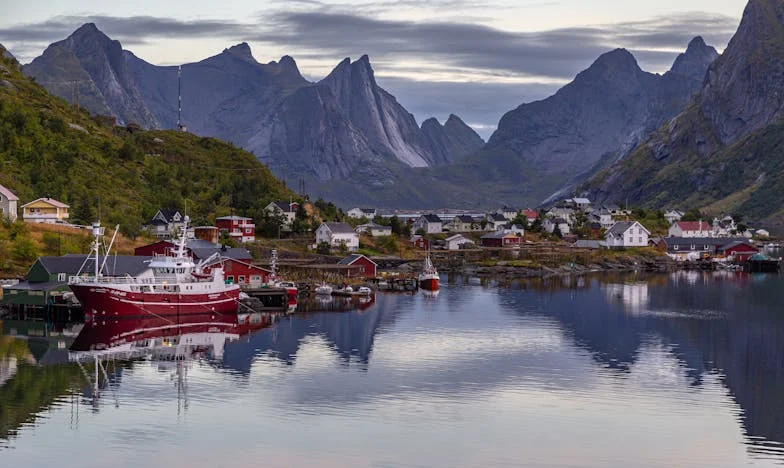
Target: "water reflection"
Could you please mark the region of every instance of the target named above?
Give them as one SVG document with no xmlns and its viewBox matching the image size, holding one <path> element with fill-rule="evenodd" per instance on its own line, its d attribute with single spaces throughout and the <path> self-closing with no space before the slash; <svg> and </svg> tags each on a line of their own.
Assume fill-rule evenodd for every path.
<svg viewBox="0 0 784 468">
<path fill-rule="evenodd" d="M 784 322 L 780 312 L 782 279 L 777 276 L 752 276 L 739 273 L 681 272 L 669 275 L 607 275 L 515 281 L 507 287 L 452 277 L 438 295 L 379 295 L 364 303 L 333 299 L 300 303 L 294 316 L 251 314 L 234 317 L 193 317 L 173 323 L 155 319 L 86 324 L 58 365 L 42 366 L 29 340 L 0 336 L 0 439 L 20 438 L 11 455 L 29 453 L 24 429 L 34 423 L 41 432 L 57 419 L 35 421 L 42 413 L 55 413 L 73 394 L 95 406 L 96 400 L 119 405 L 116 419 L 92 420 L 100 429 L 128 423 L 124 406 L 136 411 L 173 398 L 191 413 L 180 422 L 188 432 L 207 422 L 243 441 L 246 435 L 233 427 L 253 428 L 294 453 L 305 449 L 288 441 L 299 436 L 318 454 L 361 453 L 365 464 L 419 463 L 425 465 L 487 465 L 519 462 L 521 455 L 509 447 L 524 447 L 531 463 L 558 466 L 605 466 L 631 460 L 638 466 L 734 466 L 784 460 L 781 448 L 784 437 Z M 352 427 L 363 442 L 338 441 L 328 435 L 340 427 Z M 750 460 L 732 452 L 733 430 L 741 430 Z M 480 446 L 484 459 L 470 459 L 468 440 Z M 711 454 L 698 449 L 705 440 L 716 440 Z M 131 464 L 140 460 L 128 450 L 119 461 Z M 536 434 L 514 432 L 525 424 L 537 428 Z M 173 385 L 162 389 L 159 374 L 166 374 Z M 89 432 L 71 443 L 89 446 Z M 174 434 L 161 433 L 161 444 L 177 439 Z M 606 447 L 607 441 L 624 441 L 623 447 Z M 678 445 L 692 439 L 695 446 Z"/>
</svg>

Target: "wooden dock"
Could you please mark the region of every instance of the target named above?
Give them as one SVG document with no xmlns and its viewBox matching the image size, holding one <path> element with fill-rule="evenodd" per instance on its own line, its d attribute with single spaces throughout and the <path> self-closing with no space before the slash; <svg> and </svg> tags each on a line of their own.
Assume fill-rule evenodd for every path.
<svg viewBox="0 0 784 468">
<path fill-rule="evenodd" d="M 256 288 L 252 289 L 245 289 L 242 291 L 250 297 L 240 301 L 240 311 L 246 311 L 249 309 L 255 312 L 283 312 L 287 310 L 289 306 L 288 299 L 288 294 L 286 288 Z"/>
</svg>

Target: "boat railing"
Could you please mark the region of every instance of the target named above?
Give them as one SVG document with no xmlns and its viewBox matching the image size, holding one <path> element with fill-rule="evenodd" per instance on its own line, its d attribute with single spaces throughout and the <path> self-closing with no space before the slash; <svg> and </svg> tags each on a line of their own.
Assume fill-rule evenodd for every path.
<svg viewBox="0 0 784 468">
<path fill-rule="evenodd" d="M 92 283 L 107 284 L 155 284 L 155 278 L 139 278 L 128 276 L 100 276 L 98 277 L 86 275 L 81 275 L 79 276 L 70 276 L 68 280 L 68 284 Z"/>
</svg>

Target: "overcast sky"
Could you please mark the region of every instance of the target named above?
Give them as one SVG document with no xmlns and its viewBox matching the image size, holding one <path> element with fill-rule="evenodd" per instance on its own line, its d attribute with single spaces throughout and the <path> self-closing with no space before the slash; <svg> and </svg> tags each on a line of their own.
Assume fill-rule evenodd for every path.
<svg viewBox="0 0 784 468">
<path fill-rule="evenodd" d="M 664 73 L 693 36 L 701 35 L 721 52 L 736 29 L 746 0 L 398 0 L 241 0 L 233 2 L 136 0 L 119 4 L 102 0 L 27 0 L 4 5 L 0 23 L 0 41 L 25 64 L 41 53 L 48 44 L 64 38 L 84 22 L 95 22 L 101 30 L 143 59 L 156 64 L 176 64 L 202 60 L 237 42 L 249 42 L 257 61 L 266 62 L 291 54 L 307 79 L 323 78 L 344 56 L 354 59 L 368 53 L 380 84 L 397 97 L 399 101 L 421 121 L 433 115 L 443 122 L 451 112 L 459 115 L 487 138 L 503 113 L 525 102 L 545 98 L 571 79 L 603 53 L 620 46 L 632 50 L 644 70 Z"/>
</svg>

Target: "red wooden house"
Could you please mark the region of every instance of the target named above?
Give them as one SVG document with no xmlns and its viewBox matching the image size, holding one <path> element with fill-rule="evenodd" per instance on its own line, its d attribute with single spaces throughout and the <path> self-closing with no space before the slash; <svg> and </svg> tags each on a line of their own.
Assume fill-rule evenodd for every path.
<svg viewBox="0 0 784 468">
<path fill-rule="evenodd" d="M 338 265 L 357 266 L 362 266 L 362 268 L 356 271 L 360 271 L 363 276 L 367 278 L 375 278 L 377 275 L 377 264 L 364 255 L 358 254 L 353 254 L 346 257 L 339 262 Z M 349 270 L 350 275 L 355 270 Z"/>
<path fill-rule="evenodd" d="M 427 239 L 420 235 L 413 235 L 410 240 L 411 245 L 422 250 L 426 250 L 430 248 L 430 243 Z"/>
<path fill-rule="evenodd" d="M 226 233 L 233 239 L 240 243 L 253 242 L 255 239 L 255 225 L 253 222 L 252 218 L 237 216 L 228 216 L 224 217 L 216 218 L 215 223 L 216 227 L 222 232 Z"/>
<path fill-rule="evenodd" d="M 259 287 L 268 281 L 271 271 L 243 261 L 234 259 L 225 259 L 223 262 L 224 274 L 226 279 L 243 287 Z"/>
<path fill-rule="evenodd" d="M 520 246 L 523 238 L 515 234 L 498 231 L 500 232 L 491 233 L 481 237 L 481 243 L 483 247 L 494 247 L 498 248 Z"/>
<path fill-rule="evenodd" d="M 736 263 L 745 263 L 755 254 L 759 253 L 759 249 L 754 246 L 742 241 L 736 241 L 718 248 L 716 252 L 727 257 L 734 257 Z"/>
</svg>

